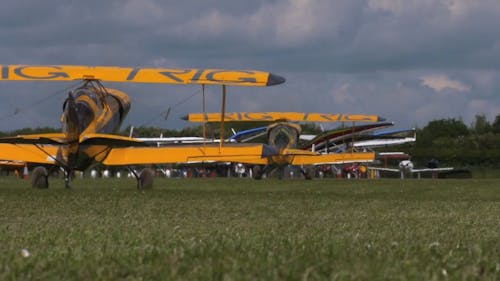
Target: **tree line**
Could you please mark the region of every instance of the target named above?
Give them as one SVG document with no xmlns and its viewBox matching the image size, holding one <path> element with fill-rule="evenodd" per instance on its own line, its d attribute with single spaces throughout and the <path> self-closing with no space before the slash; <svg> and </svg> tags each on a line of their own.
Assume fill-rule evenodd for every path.
<svg viewBox="0 0 500 281">
<path fill-rule="evenodd" d="M 413 160 L 421 165 L 432 159 L 438 159 L 442 164 L 458 166 L 471 166 L 500 167 L 500 114 L 495 117 L 494 121 L 491 124 L 483 114 L 475 116 L 475 121 L 468 126 L 460 119 L 450 118 L 430 121 L 425 127 L 417 130 L 417 141 L 413 146 L 409 146 L 407 152 L 411 155 Z"/>
<path fill-rule="evenodd" d="M 496 116 L 493 122 L 489 122 L 484 114 L 476 115 L 473 124 L 466 125 L 461 118 L 449 118 L 430 121 L 427 125 L 421 128 L 416 128 L 417 136 L 417 143 L 396 147 L 381 148 L 381 151 L 403 151 L 408 153 L 412 156 L 412 160 L 419 165 L 424 165 L 432 159 L 438 160 L 442 165 L 471 166 L 500 167 L 500 114 Z M 202 136 L 204 131 L 201 125 L 176 130 L 156 127 L 136 127 L 133 131 L 133 137 L 162 137 Z M 269 122 L 227 122 L 225 128 L 225 136 L 231 136 L 232 130 L 239 131 L 271 124 Z M 6 132 L 0 132 L 0 137 L 19 135 L 60 132 L 60 128 L 43 127 L 41 128 L 27 128 Z M 207 123 L 205 130 L 205 135 L 210 138 L 219 138 L 219 123 Z M 302 134 L 321 134 L 321 128 L 315 124 L 302 124 Z M 131 127 L 129 125 L 117 134 L 129 136 Z M 259 139 L 258 141 L 265 141 L 265 139 Z"/>
</svg>

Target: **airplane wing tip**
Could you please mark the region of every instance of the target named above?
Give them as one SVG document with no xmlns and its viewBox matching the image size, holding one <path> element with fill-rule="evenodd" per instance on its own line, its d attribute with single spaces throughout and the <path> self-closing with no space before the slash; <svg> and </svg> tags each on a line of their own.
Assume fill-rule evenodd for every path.
<svg viewBox="0 0 500 281">
<path fill-rule="evenodd" d="M 271 73 L 270 72 L 268 80 L 267 85 L 268 86 L 278 85 L 283 83 L 287 80 L 284 77 Z"/>
</svg>

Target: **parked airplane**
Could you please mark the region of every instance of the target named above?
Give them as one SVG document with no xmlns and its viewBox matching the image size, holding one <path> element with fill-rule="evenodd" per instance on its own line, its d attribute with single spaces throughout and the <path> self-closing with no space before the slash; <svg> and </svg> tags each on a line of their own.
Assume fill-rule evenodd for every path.
<svg viewBox="0 0 500 281">
<path fill-rule="evenodd" d="M 234 134 L 229 140 L 243 143 L 254 139 L 258 137 L 266 135 L 270 146 L 277 149 L 283 153 L 290 151 L 296 154 L 301 153 L 311 155 L 298 160 L 296 156 L 281 159 L 283 161 L 271 163 L 265 166 L 262 173 L 256 173 L 257 178 L 261 174 L 278 167 L 282 167 L 285 165 L 308 165 L 333 164 L 359 162 L 372 162 L 375 158 L 375 152 L 365 152 L 345 151 L 341 153 L 327 153 L 310 150 L 310 146 L 320 142 L 328 141 L 328 138 L 333 137 L 331 134 L 322 135 L 309 141 L 306 145 L 300 145 L 299 141 L 301 130 L 301 126 L 293 122 L 379 122 L 385 119 L 375 115 L 334 114 L 316 113 L 284 112 L 236 112 L 234 113 L 226 113 L 223 119 L 226 121 L 238 122 L 259 121 L 264 121 L 275 122 L 270 125 L 243 131 Z M 223 117 L 218 113 L 191 113 L 183 119 L 195 122 L 217 122 Z M 381 127 L 391 123 L 378 123 L 365 126 Z M 353 133 L 348 129 L 341 134 L 348 134 Z M 306 171 L 302 170 L 307 179 Z"/>
<path fill-rule="evenodd" d="M 393 125 L 386 123 L 378 123 L 377 126 L 360 126 L 352 127 L 352 133 L 350 133 L 348 128 L 339 130 L 338 134 L 332 134 L 332 137 L 326 142 L 320 143 L 312 148 L 317 150 L 333 152 L 341 152 L 349 149 L 360 150 L 372 150 L 377 148 L 393 146 L 410 143 L 414 143 L 416 140 L 416 132 L 414 129 L 408 130 L 395 130 L 379 132 L 374 130 Z"/>
<path fill-rule="evenodd" d="M 268 121 L 273 123 L 269 125 L 234 133 L 228 141 L 247 142 L 261 136 L 267 135 L 269 143 L 279 148 L 296 148 L 307 149 L 307 146 L 298 146 L 298 141 L 301 135 L 301 126 L 293 122 L 379 122 L 385 120 L 377 115 L 332 114 L 320 113 L 279 112 L 234 112 L 234 113 L 225 113 L 224 120 L 228 122 Z M 182 119 L 194 122 L 216 122 L 220 121 L 221 117 L 219 113 L 192 113 Z M 369 126 L 381 127 L 383 125 L 366 125 Z M 320 142 L 316 139 L 310 143 Z"/>
<path fill-rule="evenodd" d="M 125 166 L 164 163 L 215 161 L 226 161 L 248 163 L 267 163 L 281 159 L 280 153 L 264 144 L 246 144 L 226 145 L 222 143 L 214 145 L 207 144 L 199 145 L 163 147 L 148 147 L 146 143 L 138 139 L 114 135 L 129 111 L 131 103 L 128 95 L 118 90 L 105 87 L 100 81 L 183 84 L 222 85 L 222 115 L 225 111 L 226 86 L 270 86 L 283 83 L 285 79 L 272 73 L 252 70 L 186 69 L 142 68 L 55 65 L 43 66 L 16 65 L 0 65 L 0 80 L 21 81 L 63 81 L 82 80 L 82 85 L 70 92 L 63 105 L 62 124 L 62 133 L 24 135 L 0 139 L 0 160 L 28 162 L 61 167 L 65 174 L 65 186 L 69 189 L 72 171 L 85 169 L 95 162 L 100 162 L 106 165 L 121 165 Z M 34 187 L 48 187 L 47 170 L 41 166 L 33 170 L 32 181 Z M 139 188 L 152 185 L 152 172 L 146 169 L 139 174 L 135 174 Z"/>
<path fill-rule="evenodd" d="M 413 162 L 409 160 L 404 160 L 399 163 L 399 165 L 398 169 L 392 168 L 375 167 L 371 167 L 367 168 L 370 170 L 381 171 L 391 172 L 400 174 L 400 178 L 403 179 L 407 176 L 411 176 L 416 173 L 418 179 L 420 179 L 422 173 L 435 173 L 440 172 L 451 171 L 455 169 L 452 167 L 444 167 L 440 168 L 436 167 L 430 168 L 423 168 L 415 169 L 414 166 Z"/>
<path fill-rule="evenodd" d="M 392 146 L 399 145 L 416 142 L 416 129 L 405 129 L 403 130 L 394 130 L 373 132 L 372 134 L 365 135 L 359 136 L 352 145 L 359 148 L 374 148 Z"/>
</svg>

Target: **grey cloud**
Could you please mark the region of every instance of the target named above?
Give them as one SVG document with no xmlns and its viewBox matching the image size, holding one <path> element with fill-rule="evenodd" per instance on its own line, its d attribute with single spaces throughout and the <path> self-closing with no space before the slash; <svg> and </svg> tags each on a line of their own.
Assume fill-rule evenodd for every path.
<svg viewBox="0 0 500 281">
<path fill-rule="evenodd" d="M 229 110 L 273 110 L 335 112 L 380 114 L 404 126 L 422 124 L 434 118 L 461 116 L 465 119 L 473 118 L 474 111 L 481 110 L 489 116 L 499 114 L 500 71 L 500 18 L 500 2 L 492 0 L 475 1 L 459 0 L 417 0 L 399 1 L 385 0 L 301 1 L 297 0 L 247 1 L 216 0 L 189 2 L 151 0 L 77 1 L 47 0 L 42 1 L 10 1 L 0 12 L 0 64 L 70 64 L 257 69 L 269 70 L 287 77 L 287 84 L 264 89 L 230 88 Z M 141 124 L 160 114 L 166 107 L 176 104 L 198 88 L 142 85 L 112 85 L 131 93 L 134 102 L 128 123 Z M 33 100 L 38 97 L 35 93 L 49 93 L 65 87 L 54 84 L 46 85 L 1 82 L 0 97 L 5 100 L 0 106 L 0 113 L 9 112 L 19 100 Z M 470 87 L 470 91 L 462 92 L 447 88 L 439 93 L 421 83 L 423 76 L 442 75 Z M 57 125 L 61 101 L 48 103 L 32 109 L 36 121 Z M 32 125 L 29 120 L 15 117 L 0 123 L 0 129 Z M 194 98 L 175 109 L 181 115 L 189 111 L 201 111 L 201 104 Z M 212 93 L 209 103 L 211 110 L 219 110 L 220 94 Z M 154 125 L 181 127 L 186 122 L 154 120 Z"/>
</svg>

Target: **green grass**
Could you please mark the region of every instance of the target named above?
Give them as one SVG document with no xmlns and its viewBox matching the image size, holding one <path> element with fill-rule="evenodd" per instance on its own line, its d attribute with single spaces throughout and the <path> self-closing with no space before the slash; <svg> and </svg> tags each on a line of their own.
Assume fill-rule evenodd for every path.
<svg viewBox="0 0 500 281">
<path fill-rule="evenodd" d="M 35 190 L 28 188 L 28 182 L 8 177 L 0 177 L 0 280 L 500 280 L 500 179 L 466 180 L 312 180 L 256 181 L 245 179 L 157 179 L 153 190 L 137 191 L 133 180 L 79 180 L 74 182 L 72 190 L 64 190 L 62 180 L 52 180 L 50 190 Z M 21 249 L 28 249 L 32 255 L 26 258 L 21 255 Z"/>
</svg>

